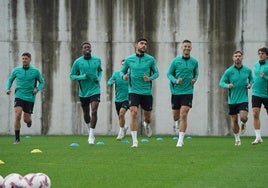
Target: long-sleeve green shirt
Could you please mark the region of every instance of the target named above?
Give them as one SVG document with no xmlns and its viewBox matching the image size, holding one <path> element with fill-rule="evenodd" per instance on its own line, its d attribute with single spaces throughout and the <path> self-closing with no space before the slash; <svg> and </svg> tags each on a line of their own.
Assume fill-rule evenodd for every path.
<svg viewBox="0 0 268 188">
<path fill-rule="evenodd" d="M 101 62 L 100 58 L 93 56 L 89 59 L 88 60 L 83 57 L 85 56 L 80 56 L 82 57 L 77 58 L 74 62 L 71 69 L 70 78 L 72 80 L 77 80 L 79 83 L 79 97 L 89 97 L 98 94 L 100 94 L 100 83 L 102 75 L 102 71 Z"/>
<path fill-rule="evenodd" d="M 152 80 L 158 78 L 159 74 L 155 59 L 150 55 L 146 53 L 141 57 L 134 54 L 132 55 L 127 57 L 121 71 L 121 76 L 128 73 L 129 75 L 129 93 L 132 93 L 144 95 L 152 95 Z M 149 76 L 150 81 L 144 81 L 144 77 L 145 75 Z"/>
<path fill-rule="evenodd" d="M 249 84 L 253 85 L 253 79 L 252 72 L 250 68 L 244 65 L 240 68 L 235 67 L 235 65 L 232 65 L 226 70 L 225 71 L 221 78 L 219 82 L 219 85 L 223 88 L 228 88 L 228 84 L 233 84 L 233 88 L 230 88 L 229 91 L 228 100 L 228 104 L 240 104 L 238 103 L 248 102 L 248 92 L 247 85 Z"/>
<path fill-rule="evenodd" d="M 45 82 L 43 77 L 38 69 L 31 65 L 30 65 L 28 69 L 23 68 L 23 66 L 19 66 L 15 68 L 14 69 L 9 77 L 8 81 L 7 81 L 5 89 L 8 90 L 12 87 L 13 82 L 16 78 L 16 80 L 15 97 L 29 102 L 35 102 L 36 95 L 33 94 L 33 91 L 36 87 L 37 91 L 41 91 L 44 87 Z M 37 84 L 38 81 L 38 86 Z"/>
<path fill-rule="evenodd" d="M 128 100 L 128 82 L 127 80 L 123 80 L 121 74 L 120 76 L 120 71 L 115 71 L 111 77 L 109 79 L 107 83 L 108 86 L 112 86 L 114 82 L 115 86 L 115 102 L 122 102 Z"/>
<path fill-rule="evenodd" d="M 185 58 L 184 59 L 182 55 L 179 55 L 172 60 L 169 68 L 167 74 L 167 76 L 170 81 L 170 90 L 173 95 L 193 94 L 193 91 L 194 87 L 191 82 L 193 78 L 194 79 L 197 80 L 199 74 L 198 65 L 198 61 L 194 58 L 191 55 L 189 58 Z M 178 78 L 182 78 L 182 82 L 180 84 L 176 84 L 176 82 Z"/>
<path fill-rule="evenodd" d="M 255 62 L 254 67 L 254 74 L 253 79 L 254 77 L 254 83 L 252 89 L 252 95 L 264 98 L 268 98 L 268 60 L 266 59 L 263 65 L 259 62 Z M 264 72 L 265 77 L 262 78 L 260 75 L 262 71 L 263 72 Z"/>
</svg>

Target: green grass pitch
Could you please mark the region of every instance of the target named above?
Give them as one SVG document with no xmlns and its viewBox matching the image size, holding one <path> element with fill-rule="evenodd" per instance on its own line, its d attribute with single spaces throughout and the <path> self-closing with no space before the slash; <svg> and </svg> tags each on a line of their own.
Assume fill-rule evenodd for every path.
<svg viewBox="0 0 268 188">
<path fill-rule="evenodd" d="M 91 146 L 87 144 L 87 136 L 41 136 L 21 137 L 21 143 L 13 146 L 14 136 L 6 136 L 0 135 L 0 159 L 5 163 L 0 165 L 0 174 L 4 177 L 11 173 L 18 173 L 24 176 L 29 173 L 43 172 L 50 177 L 52 184 L 52 188 L 87 188 L 91 187 L 98 188 L 114 187 L 119 188 L 161 188 L 170 188 L 185 187 L 190 188 L 215 187 L 240 188 L 263 187 L 267 187 L 268 177 L 268 148 L 266 143 L 267 139 L 263 137 L 264 143 L 254 146 L 250 143 L 255 139 L 252 137 L 241 137 L 242 146 L 234 146 L 234 137 L 186 137 L 182 148 L 175 147 L 177 141 L 171 135 L 167 136 L 154 136 L 146 141 L 147 137 L 139 136 L 139 148 L 131 148 L 132 141 L 130 136 L 127 136 L 124 141 L 116 141 L 116 136 L 96 136 L 96 143 L 102 143 Z M 34 149 L 40 149 L 43 153 L 30 153 Z M 76 142 L 80 146 L 74 147 L 69 145 Z"/>
</svg>

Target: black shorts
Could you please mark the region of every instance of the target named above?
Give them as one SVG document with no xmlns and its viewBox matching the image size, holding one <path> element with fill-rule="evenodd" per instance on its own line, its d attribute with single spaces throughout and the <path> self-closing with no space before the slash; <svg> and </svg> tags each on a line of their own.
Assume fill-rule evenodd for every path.
<svg viewBox="0 0 268 188">
<path fill-rule="evenodd" d="M 256 96 L 253 95 L 252 98 L 252 108 L 256 107 L 261 108 L 262 103 L 267 110 L 268 108 L 268 98 L 264 98 Z"/>
<path fill-rule="evenodd" d="M 123 108 L 127 110 L 129 109 L 129 104 L 128 100 L 120 102 L 115 102 L 116 112 L 117 110 L 117 115 L 119 115 L 120 109 Z"/>
<path fill-rule="evenodd" d="M 90 103 L 94 101 L 100 102 L 100 94 L 98 94 L 88 97 L 80 97 L 81 106 L 84 107 L 90 106 L 89 105 Z"/>
<path fill-rule="evenodd" d="M 152 95 L 142 95 L 133 93 L 129 93 L 129 105 L 132 106 L 137 106 L 138 108 L 139 104 L 143 110 L 148 111 L 152 111 L 153 98 Z"/>
<path fill-rule="evenodd" d="M 171 97 L 171 101 L 172 109 L 174 110 L 178 110 L 182 107 L 180 106 L 189 106 L 191 108 L 192 106 L 193 94 L 185 94 L 183 95 L 172 95 Z"/>
<path fill-rule="evenodd" d="M 235 115 L 239 113 L 241 111 L 247 111 L 248 113 L 248 102 L 242 102 L 244 103 L 234 104 L 229 104 L 229 115 Z"/>
<path fill-rule="evenodd" d="M 23 112 L 31 114 L 33 113 L 34 103 L 32 102 L 27 101 L 17 98 L 15 98 L 14 105 L 14 107 L 22 107 L 23 111 Z"/>
</svg>

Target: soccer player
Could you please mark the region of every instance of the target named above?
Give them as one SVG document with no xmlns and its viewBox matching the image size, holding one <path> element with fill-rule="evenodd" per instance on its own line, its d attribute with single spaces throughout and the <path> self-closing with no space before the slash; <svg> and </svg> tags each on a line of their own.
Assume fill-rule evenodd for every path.
<svg viewBox="0 0 268 188">
<path fill-rule="evenodd" d="M 14 109 L 15 111 L 14 129 L 15 131 L 15 139 L 14 144 L 20 144 L 20 136 L 21 120 L 22 112 L 24 121 L 27 125 L 27 127 L 31 127 L 32 123 L 31 115 L 33 112 L 34 105 L 36 97 L 36 94 L 44 88 L 44 79 L 39 70 L 30 64 L 31 62 L 31 54 L 27 52 L 22 54 L 22 66 L 19 66 L 13 69 L 12 73 L 10 75 L 5 87 L 7 96 L 11 94 L 11 88 L 14 81 L 16 78 L 15 99 Z"/>
<path fill-rule="evenodd" d="M 152 81 L 158 78 L 159 74 L 155 59 L 155 58 L 150 55 L 146 53 L 147 47 L 147 39 L 143 38 L 139 38 L 135 44 L 135 53 L 127 57 L 121 71 L 121 75 L 124 80 L 129 80 L 129 93 L 130 115 L 130 127 L 132 138 L 133 143 L 132 147 L 136 148 L 138 145 L 137 134 L 138 122 L 137 117 L 139 104 L 143 110 L 144 120 L 143 124 L 145 133 L 150 138 L 152 134 L 152 130 L 150 125 L 151 121 L 151 114 L 153 102 L 152 89 Z"/>
<path fill-rule="evenodd" d="M 232 128 L 234 133 L 235 141 L 235 146 L 241 146 L 240 134 L 243 134 L 245 132 L 246 124 L 248 117 L 248 89 L 250 89 L 253 82 L 252 72 L 250 68 L 242 64 L 243 54 L 241 51 L 237 50 L 238 51 L 234 51 L 232 59 L 233 59 L 233 65 L 228 68 L 224 73 L 221 78 L 219 82 L 220 86 L 229 90 L 228 100 L 229 110 L 229 115 L 231 116 Z M 241 131 L 238 121 L 240 115 L 241 127 Z"/>
<path fill-rule="evenodd" d="M 177 142 L 176 147 L 182 147 L 184 143 L 183 144 L 184 137 L 187 127 L 187 119 L 188 113 L 192 105 L 194 85 L 197 80 L 198 76 L 198 62 L 195 58 L 190 55 L 192 48 L 192 43 L 188 40 L 184 40 L 181 47 L 182 55 L 179 55 L 172 60 L 167 73 L 167 76 L 170 81 L 171 101 L 173 116 L 174 123 L 178 130 L 179 134 L 179 138 Z"/>
<path fill-rule="evenodd" d="M 100 58 L 95 56 L 91 55 L 92 48 L 90 42 L 84 41 L 81 46 L 83 55 L 77 58 L 74 62 L 72 66 L 70 75 L 70 79 L 78 81 L 79 85 L 79 95 L 83 112 L 85 122 L 89 133 L 88 142 L 90 145 L 94 145 L 95 138 L 94 134 L 97 121 L 97 113 L 99 105 L 100 99 L 100 83 L 102 75 L 102 71 L 101 62 Z M 91 117 L 90 114 L 90 107 L 91 109 Z"/>
<path fill-rule="evenodd" d="M 268 115 L 268 59 L 267 61 L 268 55 L 268 48 L 264 47 L 259 49 L 258 50 L 259 61 L 255 62 L 254 64 L 254 68 L 253 72 L 254 83 L 252 89 L 252 99 L 253 117 L 253 121 L 255 132 L 256 137 L 254 141 L 251 143 L 254 145 L 259 144 L 263 142 L 261 135 L 261 132 L 260 127 L 261 129 L 260 120 L 260 115 L 261 105 L 263 104 L 265 109 Z"/>
<path fill-rule="evenodd" d="M 120 74 L 120 71 L 115 71 L 109 79 L 107 83 L 107 85 L 111 87 L 114 83 L 115 87 L 115 105 L 117 113 L 119 120 L 119 127 L 120 125 L 119 132 L 117 138 L 117 140 L 122 140 L 125 136 L 128 128 L 125 123 L 125 115 L 129 107 L 128 96 L 128 78 L 125 80 L 123 80 Z M 122 60 L 121 62 L 121 66 L 123 66 L 125 60 Z"/>
</svg>

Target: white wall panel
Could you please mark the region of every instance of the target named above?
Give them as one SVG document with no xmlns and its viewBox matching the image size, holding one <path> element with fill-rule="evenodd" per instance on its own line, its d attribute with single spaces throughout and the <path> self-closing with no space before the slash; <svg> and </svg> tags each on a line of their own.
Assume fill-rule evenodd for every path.
<svg viewBox="0 0 268 188">
<path fill-rule="evenodd" d="M 45 74 L 46 88 L 37 96 L 33 117 L 33 126 L 29 130 L 23 123 L 22 134 L 41 134 L 42 127 L 47 126 L 47 134 L 53 135 L 62 134 L 87 134 L 78 97 L 74 94 L 77 89 L 69 77 L 72 62 L 81 54 L 80 43 L 87 39 L 92 42 L 92 54 L 99 56 L 103 64 L 103 78 L 101 82 L 101 100 L 96 131 L 97 134 L 117 134 L 118 128 L 118 120 L 113 99 L 114 94 L 107 90 L 106 82 L 114 70 L 119 70 L 122 58 L 134 53 L 134 42 L 136 38 L 143 35 L 149 39 L 148 52 L 156 58 L 160 74 L 159 78 L 153 81 L 154 103 L 152 124 L 155 134 L 173 134 L 173 123 L 170 99 L 169 83 L 166 74 L 170 61 L 177 55 L 181 53 L 180 46 L 183 39 L 190 39 L 193 43 L 192 55 L 199 60 L 199 78 L 195 85 L 193 106 L 189 113 L 187 135 L 222 135 L 233 134 L 230 130 L 230 119 L 228 115 L 226 92 L 218 86 L 219 77 L 228 66 L 232 64 L 232 51 L 241 48 L 244 52 L 244 63 L 253 69 L 253 62 L 258 61 L 257 49 L 267 45 L 267 0 L 253 1 L 244 0 L 236 1 L 158 0 L 139 1 L 123 0 L 95 0 L 82 2 L 64 1 L 42 1 L 38 2 L 25 0 L 13 1 L 0 0 L 0 57 L 1 61 L 0 74 L 2 92 L 0 92 L 0 134 L 13 134 L 13 122 L 14 116 L 13 107 L 14 95 L 6 96 L 4 89 L 9 74 L 14 67 L 21 64 L 21 53 L 28 50 L 33 55 L 32 64 L 39 68 Z M 267 115 L 263 108 L 261 115 L 262 134 L 268 136 Z M 250 136 L 254 135 L 251 107 L 246 135 Z M 126 118 L 129 126 L 129 111 Z"/>
</svg>

